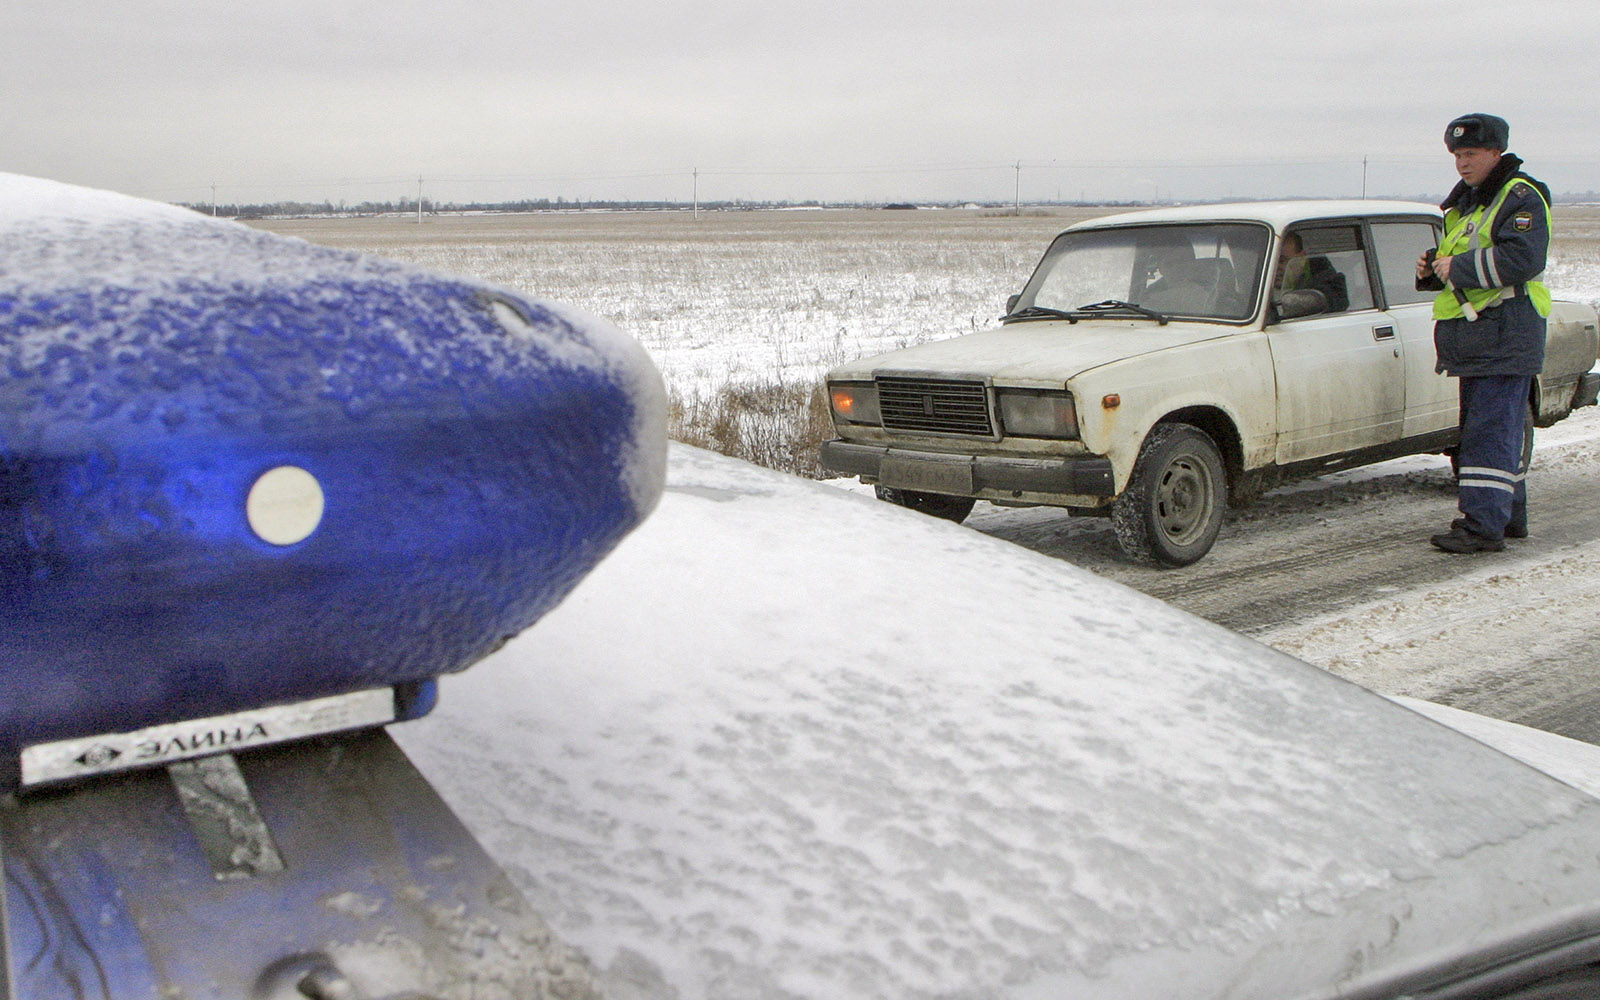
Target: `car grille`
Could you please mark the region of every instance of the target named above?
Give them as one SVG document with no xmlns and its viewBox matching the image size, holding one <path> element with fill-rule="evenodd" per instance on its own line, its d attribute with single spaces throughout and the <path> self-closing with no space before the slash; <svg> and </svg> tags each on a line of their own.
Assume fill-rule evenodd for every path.
<svg viewBox="0 0 1600 1000">
<path fill-rule="evenodd" d="M 983 383 L 888 377 L 881 377 L 876 380 L 883 426 L 889 429 L 968 435 L 993 436 L 987 392 Z"/>
</svg>

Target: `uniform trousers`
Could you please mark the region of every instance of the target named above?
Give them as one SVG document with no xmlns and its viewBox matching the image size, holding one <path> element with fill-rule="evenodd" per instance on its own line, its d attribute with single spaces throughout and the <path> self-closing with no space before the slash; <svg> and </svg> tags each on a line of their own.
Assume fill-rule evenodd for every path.
<svg viewBox="0 0 1600 1000">
<path fill-rule="evenodd" d="M 1460 419 L 1460 441 L 1458 453 L 1458 502 L 1467 530 L 1490 539 L 1503 539 L 1508 525 L 1524 530 L 1527 523 L 1525 469 L 1522 461 L 1527 406 L 1533 376 L 1519 375 L 1460 376 L 1459 381 Z"/>
</svg>

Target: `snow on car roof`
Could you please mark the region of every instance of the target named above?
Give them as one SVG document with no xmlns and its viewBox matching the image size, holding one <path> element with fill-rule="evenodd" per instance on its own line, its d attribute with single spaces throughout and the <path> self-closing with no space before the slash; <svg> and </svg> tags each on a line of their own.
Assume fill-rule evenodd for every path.
<svg viewBox="0 0 1600 1000">
<path fill-rule="evenodd" d="M 1263 221 L 1278 232 L 1295 223 L 1309 220 L 1376 216 L 1381 215 L 1440 216 L 1437 206 L 1418 202 L 1346 199 L 1208 204 L 1149 209 L 1100 217 L 1068 227 L 1068 231 L 1149 223 L 1171 223 L 1217 221 Z"/>
<path fill-rule="evenodd" d="M 1370 692 L 1085 571 L 932 518 L 676 445 L 659 510 L 545 620 L 472 672 L 446 680 L 440 709 L 395 733 L 563 938 L 585 950 L 618 995 L 653 997 L 1029 998 L 1315 996 L 1404 977 L 1452 957 L 1465 941 L 1482 948 L 1594 911 L 1600 895 L 1600 802 Z"/>
</svg>

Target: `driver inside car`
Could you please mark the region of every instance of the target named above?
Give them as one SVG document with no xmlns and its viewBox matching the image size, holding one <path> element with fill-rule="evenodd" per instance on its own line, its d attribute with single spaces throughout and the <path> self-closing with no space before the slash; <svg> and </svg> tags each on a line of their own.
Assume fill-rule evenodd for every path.
<svg viewBox="0 0 1600 1000">
<path fill-rule="evenodd" d="M 1148 284 L 1138 303 L 1149 309 L 1164 313 L 1193 313 L 1199 311 L 1208 298 L 1208 290 L 1200 283 L 1193 251 L 1187 241 L 1158 245 L 1151 251 L 1150 266 L 1156 278 Z"/>
<path fill-rule="evenodd" d="M 1294 315 L 1324 312 L 1342 312 L 1349 308 L 1349 300 L 1345 276 L 1333 267 L 1326 255 L 1306 256 L 1302 238 L 1298 233 L 1287 233 L 1281 241 L 1273 299 L 1280 307 L 1290 293 L 1314 293 L 1318 298 L 1315 309 L 1299 308 L 1292 311 Z"/>
</svg>

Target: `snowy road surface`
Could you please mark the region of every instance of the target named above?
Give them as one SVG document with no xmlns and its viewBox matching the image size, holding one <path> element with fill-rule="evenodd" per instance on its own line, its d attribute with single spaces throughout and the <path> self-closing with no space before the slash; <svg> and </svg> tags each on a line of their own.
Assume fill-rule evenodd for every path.
<svg viewBox="0 0 1600 1000">
<path fill-rule="evenodd" d="M 967 524 L 987 533 L 1082 566 L 1385 693 L 1419 697 L 1600 744 L 1600 432 L 1600 410 L 1589 408 L 1538 434 L 1530 484 L 1531 536 L 1494 555 L 1450 556 L 1432 549 L 1426 539 L 1457 515 L 1447 461 L 1435 456 L 1407 459 L 1291 485 L 1231 513 L 1214 550 L 1194 567 L 1164 571 L 1131 565 L 1118 553 L 1107 519 L 1070 518 L 1062 511 L 1042 508 L 1015 510 L 980 504 Z"/>
</svg>

